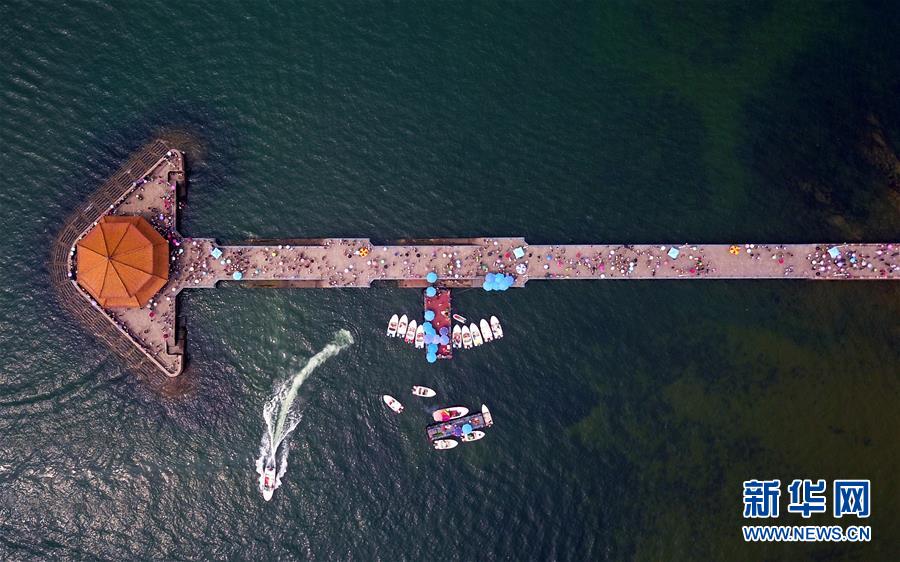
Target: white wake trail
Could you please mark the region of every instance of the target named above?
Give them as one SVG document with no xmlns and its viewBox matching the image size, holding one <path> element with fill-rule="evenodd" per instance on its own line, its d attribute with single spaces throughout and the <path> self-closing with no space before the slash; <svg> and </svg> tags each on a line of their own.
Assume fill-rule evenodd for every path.
<svg viewBox="0 0 900 562">
<path fill-rule="evenodd" d="M 263 407 L 263 418 L 266 425 L 260 448 L 260 456 L 256 462 L 256 469 L 260 477 L 261 487 L 265 469 L 278 467 L 275 488 L 281 486 L 281 478 L 287 470 L 288 445 L 286 439 L 298 425 L 302 417 L 301 409 L 293 406 L 300 387 L 320 365 L 354 342 L 350 332 L 342 329 L 336 333 L 334 339 L 320 351 L 310 358 L 305 366 L 291 378 L 282 382 L 277 388 L 272 396 Z"/>
</svg>

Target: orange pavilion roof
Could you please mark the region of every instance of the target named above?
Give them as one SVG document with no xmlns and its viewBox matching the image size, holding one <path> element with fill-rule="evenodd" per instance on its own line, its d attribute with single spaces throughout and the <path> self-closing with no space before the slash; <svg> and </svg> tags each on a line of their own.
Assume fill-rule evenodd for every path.
<svg viewBox="0 0 900 562">
<path fill-rule="evenodd" d="M 92 295 L 100 305 L 106 308 L 132 308 L 144 306 L 167 282 L 169 270 L 169 249 L 167 241 L 144 219 L 138 216 L 104 216 L 92 230 L 77 243 L 76 278 L 78 284 Z"/>
</svg>

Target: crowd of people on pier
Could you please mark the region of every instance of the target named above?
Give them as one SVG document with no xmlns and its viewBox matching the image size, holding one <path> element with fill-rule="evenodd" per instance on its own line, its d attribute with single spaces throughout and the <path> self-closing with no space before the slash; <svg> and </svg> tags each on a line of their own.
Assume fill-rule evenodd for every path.
<svg viewBox="0 0 900 562">
<path fill-rule="evenodd" d="M 553 245 L 549 247 L 549 251 L 538 256 L 538 261 L 542 261 L 542 277 L 550 279 L 583 278 L 610 278 L 634 276 L 648 276 L 655 277 L 661 268 L 668 268 L 681 275 L 699 276 L 708 273 L 714 273 L 715 269 L 710 267 L 704 255 L 703 249 L 696 246 L 690 247 L 690 254 L 677 261 L 666 256 L 667 247 L 637 247 L 633 245 L 619 245 L 599 250 L 589 246 L 570 247 Z M 647 274 L 640 270 L 647 269 Z"/>
<path fill-rule="evenodd" d="M 238 272 L 241 279 L 290 280 L 308 279 L 322 281 L 333 287 L 368 286 L 373 279 L 415 279 L 423 276 L 429 271 L 438 272 L 444 279 L 473 279 L 492 270 L 499 271 L 509 267 L 513 260 L 502 260 L 500 248 L 491 246 L 492 240 L 486 240 L 483 245 L 443 246 L 396 246 L 372 247 L 368 240 L 350 239 L 327 240 L 320 246 L 241 246 L 220 248 L 221 255 L 213 256 L 216 248 L 212 240 L 186 240 L 187 258 L 178 274 L 184 287 L 203 286 L 231 278 Z"/>
<path fill-rule="evenodd" d="M 422 278 L 429 271 L 435 271 L 445 280 L 478 280 L 489 272 L 510 274 L 522 280 L 529 278 L 596 278 L 643 277 L 753 276 L 754 270 L 767 277 L 775 275 L 791 276 L 798 272 L 797 258 L 786 246 L 748 244 L 731 246 L 732 252 L 724 252 L 721 246 L 715 246 L 715 255 L 706 247 L 682 245 L 678 247 L 621 245 L 611 246 L 521 246 L 519 258 L 510 246 L 518 240 L 484 238 L 477 243 L 452 246 L 432 246 L 424 245 L 371 247 L 367 240 L 351 239 L 328 240 L 322 246 L 244 246 L 222 247 L 220 256 L 212 256 L 216 248 L 213 241 L 207 239 L 186 241 L 187 255 L 174 269 L 178 287 L 210 286 L 221 280 L 236 278 L 248 280 L 314 280 L 333 287 L 368 286 L 371 281 L 380 279 L 401 280 Z M 851 251 L 839 258 L 832 258 L 824 247 L 806 257 L 816 276 L 839 275 L 848 276 L 867 268 L 885 277 L 897 269 L 896 258 L 890 266 L 890 249 L 878 249 L 875 256 L 861 255 Z"/>
</svg>

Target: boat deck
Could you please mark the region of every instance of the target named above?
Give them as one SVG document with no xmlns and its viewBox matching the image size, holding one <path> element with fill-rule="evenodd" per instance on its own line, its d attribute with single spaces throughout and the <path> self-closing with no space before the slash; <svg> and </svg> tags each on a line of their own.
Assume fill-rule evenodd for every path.
<svg viewBox="0 0 900 562">
<path fill-rule="evenodd" d="M 433 441 L 441 439 L 459 437 L 453 432 L 457 431 L 461 434 L 463 425 L 469 423 L 472 427 L 473 431 L 490 427 L 485 422 L 483 413 L 479 411 L 465 416 L 444 422 L 436 422 L 426 426 L 426 433 L 429 441 Z"/>
<path fill-rule="evenodd" d="M 438 289 L 434 297 L 424 296 L 424 305 L 425 309 L 434 311 L 435 317 L 432 321 L 435 330 L 439 335 L 441 329 L 447 327 L 447 337 L 451 336 L 450 330 L 452 329 L 451 320 L 451 289 Z M 437 357 L 441 359 L 448 359 L 452 358 L 452 342 L 445 345 L 438 345 Z"/>
</svg>

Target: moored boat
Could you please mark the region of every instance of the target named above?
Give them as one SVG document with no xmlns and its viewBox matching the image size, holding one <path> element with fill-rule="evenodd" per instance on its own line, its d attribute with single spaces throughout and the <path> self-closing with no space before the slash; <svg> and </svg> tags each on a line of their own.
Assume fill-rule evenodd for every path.
<svg viewBox="0 0 900 562">
<path fill-rule="evenodd" d="M 405 343 L 412 344 L 414 341 L 417 329 L 417 323 L 415 319 L 412 319 L 409 323 L 406 332 L 405 339 Z"/>
<path fill-rule="evenodd" d="M 418 349 L 424 348 L 425 342 L 424 338 L 425 334 L 423 325 L 419 325 L 415 333 L 415 348 L 420 348 Z"/>
<path fill-rule="evenodd" d="M 442 439 L 442 440 L 433 441 L 433 445 L 436 450 L 446 450 L 451 449 L 457 446 L 459 442 L 453 439 Z"/>
<path fill-rule="evenodd" d="M 453 314 L 452 317 L 454 321 L 464 324 L 467 322 L 466 318 L 458 314 Z"/>
<path fill-rule="evenodd" d="M 452 332 L 452 348 L 457 348 L 457 349 L 462 347 L 462 333 L 459 325 L 454 325 Z"/>
<path fill-rule="evenodd" d="M 470 327 L 470 331 L 473 341 L 474 346 L 481 346 L 484 342 L 482 336 L 478 327 L 475 323 L 471 323 Z"/>
<path fill-rule="evenodd" d="M 481 410 L 485 425 L 489 427 L 493 425 L 493 421 L 491 413 L 486 405 L 482 404 Z"/>
<path fill-rule="evenodd" d="M 503 332 L 502 327 L 499 320 L 496 316 L 491 316 L 490 320 L 490 324 L 493 335 L 495 339 L 503 339 Z"/>
<path fill-rule="evenodd" d="M 472 337 L 468 327 L 463 325 L 461 329 L 462 337 L 462 343 L 464 348 L 468 349 L 472 348 Z"/>
<path fill-rule="evenodd" d="M 444 408 L 433 412 L 432 417 L 437 422 L 447 421 L 467 415 L 469 411 L 468 408 L 460 406 L 453 406 L 455 407 Z"/>
<path fill-rule="evenodd" d="M 412 394 L 416 396 L 428 398 L 433 397 L 437 394 L 433 389 L 427 387 L 421 386 L 412 386 Z"/>
<path fill-rule="evenodd" d="M 390 395 L 383 395 L 382 399 L 387 406 L 393 411 L 398 414 L 402 412 L 404 408 L 402 404 Z"/>
<path fill-rule="evenodd" d="M 462 442 L 469 442 L 476 441 L 482 439 L 485 435 L 484 431 L 475 430 L 468 434 L 461 437 Z"/>
<path fill-rule="evenodd" d="M 387 336 L 391 337 L 395 337 L 397 331 L 399 320 L 397 314 L 393 314 L 388 323 L 387 332 Z"/>
<path fill-rule="evenodd" d="M 479 326 L 485 343 L 491 342 L 494 339 L 489 325 L 485 319 L 481 319 Z"/>
<path fill-rule="evenodd" d="M 408 318 L 406 314 L 404 314 L 400 317 L 396 337 L 404 338 L 407 331 L 408 322 Z"/>
</svg>

